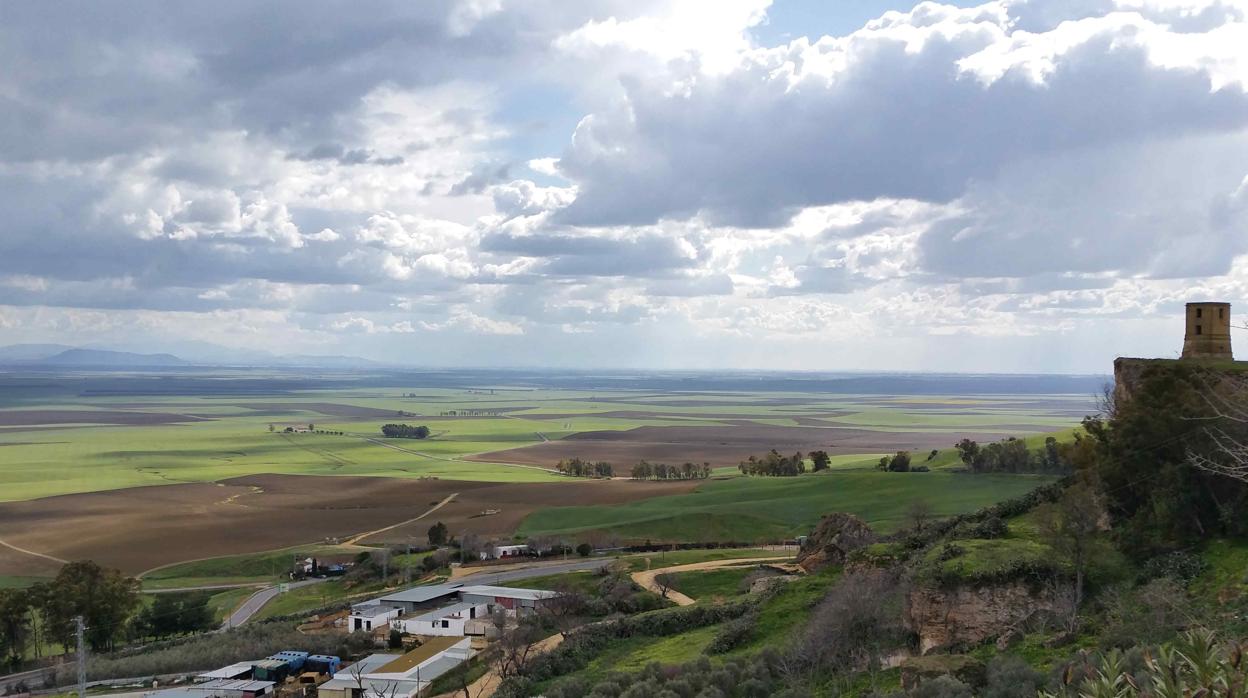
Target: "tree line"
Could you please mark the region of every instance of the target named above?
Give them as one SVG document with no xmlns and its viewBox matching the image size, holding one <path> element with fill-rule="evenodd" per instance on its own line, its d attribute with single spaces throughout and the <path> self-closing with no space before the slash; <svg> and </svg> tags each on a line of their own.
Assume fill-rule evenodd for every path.
<svg viewBox="0 0 1248 698">
<path fill-rule="evenodd" d="M 630 477 L 635 480 L 681 480 L 706 479 L 710 477 L 712 469 L 707 461 L 700 464 L 690 462 L 686 462 L 680 465 L 670 465 L 663 463 L 651 463 L 643 459 L 631 468 Z"/>
<path fill-rule="evenodd" d="M 738 468 L 744 475 L 757 476 L 788 477 L 800 475 L 807 472 L 806 459 L 801 452 L 797 452 L 790 456 L 784 456 L 775 449 L 771 449 L 762 459 L 752 455 L 744 461 L 739 463 Z M 810 452 L 809 457 L 812 464 L 811 471 L 816 472 L 829 469 L 830 465 L 830 457 L 826 451 L 818 450 Z"/>
<path fill-rule="evenodd" d="M 602 461 L 592 462 L 578 458 L 562 459 L 556 464 L 556 469 L 563 474 L 575 477 L 602 478 L 611 478 L 614 474 L 612 463 Z"/>
<path fill-rule="evenodd" d="M 67 652 L 76 645 L 76 617 L 82 616 L 86 626 L 85 640 L 94 651 L 114 650 L 117 642 L 133 636 L 137 629 L 132 623 L 139 605 L 139 581 L 112 569 L 105 569 L 90 560 L 65 564 L 53 580 L 22 589 L 0 589 L 0 658 L 15 665 L 25 656 L 28 646 L 37 656 L 40 646 L 59 645 Z"/>
<path fill-rule="evenodd" d="M 955 445 L 961 461 L 975 473 L 1028 473 L 1067 474 L 1072 472 L 1071 451 L 1076 445 L 1059 443 L 1056 438 L 1050 436 L 1045 439 L 1044 446 L 1036 449 L 1029 449 L 1025 441 L 1012 437 L 982 446 L 973 440 L 964 438 Z"/>
<path fill-rule="evenodd" d="M 382 426 L 381 431 L 384 437 L 391 438 L 426 439 L 430 434 L 430 429 L 426 426 L 422 425 L 416 426 L 411 426 L 407 424 L 398 424 L 390 423 Z"/>
</svg>

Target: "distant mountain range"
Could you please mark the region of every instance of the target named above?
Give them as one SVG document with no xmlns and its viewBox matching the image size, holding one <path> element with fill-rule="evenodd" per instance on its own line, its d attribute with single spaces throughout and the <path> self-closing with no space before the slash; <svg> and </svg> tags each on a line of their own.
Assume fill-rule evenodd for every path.
<svg viewBox="0 0 1248 698">
<path fill-rule="evenodd" d="M 108 349 L 88 348 L 54 344 L 18 344 L 0 347 L 0 366 L 23 367 L 120 369 L 169 368 L 199 366 L 302 367 L 341 369 L 356 369 L 378 367 L 383 365 L 360 357 L 300 355 L 279 356 L 261 352 L 246 352 L 208 345 L 192 348 L 192 358 L 183 358 L 171 353 L 141 353 Z"/>
</svg>

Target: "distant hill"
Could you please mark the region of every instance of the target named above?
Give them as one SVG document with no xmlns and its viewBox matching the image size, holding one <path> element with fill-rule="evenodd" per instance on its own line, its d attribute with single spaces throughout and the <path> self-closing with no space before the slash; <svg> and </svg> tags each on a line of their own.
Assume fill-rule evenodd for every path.
<svg viewBox="0 0 1248 698">
<path fill-rule="evenodd" d="M 70 346 L 58 344 L 35 344 L 19 344 L 0 347 L 0 363 L 39 361 L 75 348 Z"/>
<path fill-rule="evenodd" d="M 146 354 L 90 349 L 71 348 L 49 357 L 34 360 L 30 363 L 51 366 L 114 367 L 125 368 L 185 366 L 189 363 L 171 354 Z"/>
</svg>

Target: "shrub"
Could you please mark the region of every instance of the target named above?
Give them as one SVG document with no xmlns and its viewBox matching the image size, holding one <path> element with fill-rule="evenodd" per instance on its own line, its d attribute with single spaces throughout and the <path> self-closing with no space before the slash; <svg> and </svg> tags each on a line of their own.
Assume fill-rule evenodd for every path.
<svg viewBox="0 0 1248 698">
<path fill-rule="evenodd" d="M 1142 571 L 1142 579 L 1147 580 L 1169 577 L 1185 585 L 1188 584 L 1205 571 L 1207 564 L 1205 560 L 1198 555 L 1183 551 L 1176 551 L 1151 558 L 1144 565 Z"/>
<path fill-rule="evenodd" d="M 1018 657 L 997 656 L 987 665 L 987 681 L 980 698 L 1032 698 L 1036 696 L 1037 690 L 1043 686 L 1044 676 Z"/>
<path fill-rule="evenodd" d="M 916 689 L 909 694 L 913 698 L 972 698 L 971 688 L 966 684 L 950 676 L 941 676 L 934 679 L 925 681 Z"/>
<path fill-rule="evenodd" d="M 757 621 L 757 614 L 752 612 L 728 622 L 721 627 L 707 647 L 706 652 L 710 654 L 722 654 L 730 651 L 746 643 L 752 636 L 754 627 Z"/>
</svg>

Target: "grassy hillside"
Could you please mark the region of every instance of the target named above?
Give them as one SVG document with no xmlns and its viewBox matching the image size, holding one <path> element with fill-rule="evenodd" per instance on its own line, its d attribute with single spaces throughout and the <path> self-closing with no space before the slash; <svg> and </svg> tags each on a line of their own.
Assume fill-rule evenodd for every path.
<svg viewBox="0 0 1248 698">
<path fill-rule="evenodd" d="M 539 511 L 526 518 L 520 528 L 520 535 L 567 535 L 601 531 L 632 539 L 699 541 L 722 540 L 748 541 L 806 534 L 822 514 L 839 511 L 856 514 L 884 533 L 902 526 L 907 508 L 916 500 L 926 500 L 938 516 L 971 511 L 1000 500 L 1017 496 L 1052 480 L 1041 476 L 1005 475 L 973 475 L 938 472 L 923 473 L 833 472 L 790 478 L 735 478 L 708 482 L 691 494 L 660 497 L 624 505 L 560 507 Z"/>
</svg>

